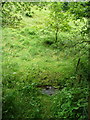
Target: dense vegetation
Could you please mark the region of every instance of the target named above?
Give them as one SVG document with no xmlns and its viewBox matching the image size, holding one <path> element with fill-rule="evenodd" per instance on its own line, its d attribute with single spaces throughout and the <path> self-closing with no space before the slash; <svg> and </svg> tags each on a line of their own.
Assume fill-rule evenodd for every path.
<svg viewBox="0 0 90 120">
<path fill-rule="evenodd" d="M 88 69 L 89 59 L 88 55 L 89 51 L 89 29 L 90 31 L 89 24 L 89 16 L 88 12 L 89 8 L 89 2 L 74 2 L 69 3 L 65 2 L 54 2 L 50 3 L 46 2 L 2 2 L 2 34 L 3 38 L 2 45 L 2 60 L 3 58 L 2 67 L 2 71 L 3 93 L 3 104 L 2 108 L 3 108 L 2 114 L 3 116 L 3 120 L 8 120 L 12 119 L 16 120 L 20 119 L 31 118 L 37 119 L 39 118 L 43 120 L 51 118 L 57 118 L 69 120 L 84 120 L 88 119 L 88 94 L 89 86 L 88 82 L 89 78 L 89 71 Z M 50 95 L 42 94 L 42 86 L 48 86 L 55 87 L 57 90 L 56 94 Z"/>
</svg>

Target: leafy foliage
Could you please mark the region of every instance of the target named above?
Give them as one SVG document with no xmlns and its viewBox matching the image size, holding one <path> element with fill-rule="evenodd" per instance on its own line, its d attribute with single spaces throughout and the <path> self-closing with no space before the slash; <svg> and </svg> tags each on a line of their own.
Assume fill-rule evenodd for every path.
<svg viewBox="0 0 90 120">
<path fill-rule="evenodd" d="M 31 11 L 30 3 L 31 5 L 31 3 L 16 2 L 5 2 L 3 3 L 2 4 L 2 24 L 5 25 L 12 25 L 17 26 L 19 23 L 20 25 L 20 23 L 22 19 L 22 14 L 24 14 L 24 13 L 30 17 L 32 16 L 30 11 Z M 24 12 L 27 11 L 26 13 Z"/>
<path fill-rule="evenodd" d="M 88 118 L 87 113 L 87 98 L 86 99 L 84 95 L 86 94 L 86 96 L 88 95 L 87 93 L 87 89 L 84 89 L 79 87 L 75 88 L 74 87 L 72 88 L 68 88 L 70 89 L 65 88 L 60 91 L 57 95 L 53 97 L 53 102 L 52 106 L 51 111 L 54 111 L 52 112 L 53 116 L 54 119 L 54 117 L 57 118 L 61 118 L 74 120 L 76 119 L 80 120 L 84 119 L 84 120 Z M 84 92 L 85 94 L 83 94 Z"/>
<path fill-rule="evenodd" d="M 16 91 L 15 89 L 10 90 L 12 89 L 7 89 L 7 91 L 3 91 L 4 95 L 3 100 L 3 119 L 21 119 L 26 118 L 24 119 L 29 118 L 40 118 L 41 116 L 40 117 L 41 113 L 40 115 L 41 111 L 41 107 L 42 107 L 40 99 L 38 97 L 39 93 L 35 87 L 35 85 L 34 84 L 28 85 L 23 84 L 25 83 L 21 83 L 22 85 L 17 84 L 19 85 L 15 87 L 17 87 Z"/>
<path fill-rule="evenodd" d="M 55 36 L 55 41 L 57 42 L 58 37 L 58 33 L 63 31 L 66 32 L 64 31 L 69 31 L 71 27 L 70 26 L 68 23 L 68 22 L 70 18 L 68 11 L 66 14 L 62 9 L 62 6 L 63 4 L 59 2 L 54 2 L 56 3 L 51 3 L 49 8 L 50 10 L 50 16 L 48 20 L 49 25 L 48 25 L 51 29 L 52 30 L 54 31 L 56 35 Z"/>
</svg>

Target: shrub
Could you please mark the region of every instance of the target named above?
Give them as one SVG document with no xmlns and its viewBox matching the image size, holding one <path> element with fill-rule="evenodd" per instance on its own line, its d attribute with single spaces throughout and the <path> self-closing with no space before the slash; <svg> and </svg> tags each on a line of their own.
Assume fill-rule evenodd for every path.
<svg viewBox="0 0 90 120">
<path fill-rule="evenodd" d="M 13 89 L 13 90 L 11 89 L 3 90 L 3 111 L 2 116 L 3 114 L 3 119 L 8 119 L 8 120 L 13 118 L 14 119 L 16 120 L 17 119 L 35 118 L 40 118 L 41 114 L 41 110 L 42 112 L 41 108 L 42 108 L 41 102 L 38 96 L 39 96 L 39 93 L 33 84 L 29 85 L 23 85 L 21 86 L 20 84 L 20 88 L 18 85 L 17 89 Z"/>
<path fill-rule="evenodd" d="M 53 117 L 58 118 L 64 118 L 72 120 L 83 120 L 81 119 L 85 120 L 88 119 L 87 116 L 87 107 L 88 103 L 87 101 L 88 91 L 87 93 L 88 89 L 87 88 L 83 88 L 83 89 L 79 87 L 75 88 L 70 88 L 72 89 L 68 88 L 70 89 L 66 88 L 63 88 L 58 94 L 53 97 L 53 102 L 51 110 L 52 112 Z"/>
<path fill-rule="evenodd" d="M 20 24 L 21 20 L 22 20 L 22 16 L 18 14 L 15 14 L 11 12 L 7 12 L 7 10 L 5 8 L 2 13 L 2 24 L 3 26 L 7 25 L 11 25 L 18 26 L 16 25 Z"/>
</svg>

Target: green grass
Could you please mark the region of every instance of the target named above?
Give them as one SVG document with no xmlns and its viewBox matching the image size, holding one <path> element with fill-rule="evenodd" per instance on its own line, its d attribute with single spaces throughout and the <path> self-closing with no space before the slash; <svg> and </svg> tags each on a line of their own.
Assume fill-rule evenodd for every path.
<svg viewBox="0 0 90 120">
<path fill-rule="evenodd" d="M 44 30 L 45 28 L 45 22 L 48 17 L 49 10 L 44 10 L 44 9 L 40 11 L 33 7 L 32 11 L 34 11 L 34 14 L 32 18 L 27 17 L 23 16 L 23 23 L 24 21 L 23 27 L 18 27 L 17 29 L 13 28 L 4 28 L 3 31 L 3 45 L 2 43 L 3 51 L 3 60 L 4 74 L 8 74 L 8 70 L 10 74 L 10 76 L 13 75 L 13 74 L 15 71 L 18 77 L 18 80 L 21 80 L 23 75 L 23 80 L 27 81 L 28 80 L 33 81 L 31 82 L 50 84 L 56 84 L 57 86 L 57 81 L 66 77 L 71 74 L 72 74 L 74 68 L 72 58 L 67 58 L 67 57 L 64 52 L 61 51 L 56 49 L 52 49 L 51 47 L 44 45 L 44 40 L 47 39 L 48 39 L 49 34 L 46 33 L 46 35 L 41 32 L 43 28 Z M 42 80 L 45 78 L 47 78 L 46 80 Z M 69 72 L 68 70 L 69 68 Z"/>
<path fill-rule="evenodd" d="M 3 28 L 3 41 L 2 45 L 3 51 L 3 84 L 4 82 L 5 86 L 9 86 L 10 85 L 9 81 L 10 81 L 15 84 L 13 86 L 17 85 L 20 82 L 18 81 L 23 82 L 23 81 L 32 84 L 30 83 L 45 84 L 51 84 L 55 86 L 59 85 L 57 84 L 62 84 L 63 80 L 72 76 L 75 70 L 74 66 L 75 67 L 73 59 L 73 56 L 68 56 L 69 52 L 68 51 L 64 51 L 59 49 L 53 48 L 53 46 L 49 46 L 44 44 L 45 40 L 49 40 L 49 39 L 53 40 L 54 39 L 52 33 L 53 35 L 52 31 L 50 34 L 46 28 L 46 19 L 48 19 L 48 15 L 49 11 L 48 9 L 46 10 L 42 9 L 41 11 L 37 10 L 36 7 L 33 7 L 32 10 L 34 13 L 33 17 L 28 18 L 30 17 L 23 16 L 23 22 L 22 26 L 16 28 L 12 28 L 8 27 Z M 63 42 L 67 37 L 69 39 L 70 39 L 70 35 L 62 32 L 61 34 L 60 32 L 60 38 Z M 66 36 L 66 38 L 65 38 L 64 36 Z"/>
<path fill-rule="evenodd" d="M 2 44 L 3 54 L 3 61 L 2 66 L 3 72 L 2 77 L 3 75 L 3 82 L 4 90 L 3 88 L 4 97 L 6 101 L 7 108 L 4 108 L 7 110 L 9 105 L 13 106 L 13 103 L 16 107 L 15 110 L 19 112 L 18 116 L 15 114 L 18 118 L 21 118 L 20 114 L 24 116 L 22 117 L 33 117 L 29 115 L 37 116 L 39 113 L 42 118 L 47 118 L 52 117 L 51 105 L 53 107 L 51 103 L 56 104 L 57 104 L 57 100 L 58 99 L 54 100 L 54 96 L 40 95 L 42 94 L 36 93 L 37 91 L 36 87 L 33 91 L 33 87 L 32 83 L 35 84 L 39 84 L 52 85 L 56 87 L 58 87 L 58 85 L 62 85 L 64 87 L 65 84 L 70 82 L 72 83 L 74 79 L 73 76 L 75 69 L 76 59 L 74 62 L 73 54 L 70 55 L 70 50 L 69 52 L 68 48 L 65 50 L 61 49 L 64 47 L 60 46 L 58 47 L 60 48 L 54 48 L 54 45 L 46 45 L 44 41 L 49 40 L 53 41 L 54 39 L 54 33 L 50 32 L 50 34 L 46 28 L 46 19 L 48 19 L 48 16 L 49 10 L 44 10 L 44 9 L 40 11 L 35 8 L 37 7 L 33 7 L 32 10 L 34 13 L 33 17 L 29 18 L 30 17 L 23 16 L 23 21 L 22 25 L 17 27 L 18 28 L 13 28 L 7 27 L 3 28 L 3 40 Z M 64 41 L 66 44 L 71 39 L 73 42 L 72 33 L 63 32 L 59 34 L 59 40 Z M 20 110 L 16 109 L 20 103 Z M 8 103 L 9 99 L 14 102 L 12 103 Z M 62 98 L 64 99 L 63 93 L 59 95 L 63 96 Z M 31 93 L 27 90 L 31 90 L 32 89 Z M 31 101 L 30 105 L 28 102 L 31 100 Z M 38 111 L 39 107 L 40 109 L 40 113 Z M 22 110 L 23 107 L 26 111 Z M 66 95 L 69 92 L 67 91 Z M 57 110 L 56 106 L 54 106 L 56 109 Z M 37 105 L 37 101 L 38 99 L 38 103 Z M 38 106 L 39 104 L 40 102 L 40 106 Z M 34 108 L 33 104 L 35 104 Z M 56 112 L 58 111 L 54 111 L 52 112 Z M 8 114 L 12 114 L 8 113 L 6 114 Z"/>
<path fill-rule="evenodd" d="M 48 39 L 49 34 L 46 30 L 45 35 L 42 31 L 45 27 L 44 22 L 45 24 L 45 18 L 49 17 L 48 16 L 48 11 L 43 10 L 41 11 L 37 10 L 36 11 L 34 7 L 35 14 L 32 18 L 24 17 L 26 16 L 23 17 L 24 23 L 22 26 L 15 28 L 3 28 L 3 40 L 2 44 L 3 54 L 3 65 L 2 63 L 3 69 L 3 83 L 4 87 L 3 92 L 5 93 L 4 96 L 5 100 L 9 99 L 14 97 L 13 91 L 15 91 L 15 96 L 19 99 L 17 99 L 11 104 L 7 104 L 7 106 L 13 106 L 14 103 L 17 107 L 19 103 L 27 112 L 24 113 L 24 117 L 27 116 L 32 117 L 28 114 L 30 113 L 29 109 L 30 105 L 25 107 L 23 104 L 27 98 L 25 93 L 25 97 L 18 98 L 18 96 L 24 92 L 19 93 L 21 92 L 17 91 L 20 89 L 22 90 L 26 85 L 30 86 L 32 83 L 50 85 L 57 87 L 58 84 L 62 84 L 64 78 L 70 77 L 73 72 L 74 68 L 74 64 L 71 57 L 68 58 L 63 51 L 57 50 L 59 49 L 54 49 L 50 46 L 45 45 L 44 43 L 45 39 Z M 51 114 L 50 107 L 51 101 L 52 101 L 50 96 L 43 95 L 39 94 L 38 96 L 41 102 L 42 106 L 42 112 L 40 113 L 42 118 L 48 118 L 52 116 Z M 20 109 L 21 113 L 19 112 L 18 116 L 14 115 L 21 119 L 22 109 L 21 111 Z M 33 111 L 35 112 L 38 108 L 38 106 L 36 106 L 37 109 Z M 10 93 L 11 97 L 8 97 Z M 29 98 L 32 100 L 28 95 L 28 100 Z M 16 106 L 16 111 L 18 111 Z M 31 113 L 33 110 L 32 108 Z M 43 15 L 46 14 L 46 16 Z M 32 96 L 36 97 L 33 95 L 32 95 Z M 7 109 L 6 106 L 5 109 Z M 36 114 L 38 114 L 37 111 Z M 18 102 L 21 101 L 20 103 Z"/>
<path fill-rule="evenodd" d="M 47 47 L 43 44 L 43 40 L 42 40 L 37 33 L 36 35 L 34 29 L 33 32 L 35 34 L 30 34 L 30 31 L 32 31 L 32 29 L 26 27 L 21 30 L 21 31 L 17 29 L 18 30 L 11 28 L 5 28 L 3 31 L 3 57 L 4 71 L 6 71 L 10 70 L 13 75 L 13 72 L 16 72 L 17 74 L 21 73 L 23 74 L 23 79 L 27 80 L 26 79 L 26 78 L 29 73 L 30 81 L 32 78 L 32 82 L 34 80 L 34 82 L 42 82 L 40 83 L 46 82 L 42 79 L 44 79 L 44 74 L 46 78 L 47 76 L 47 80 L 48 82 L 52 81 L 52 84 L 58 80 L 62 79 L 63 77 L 67 77 L 66 74 L 69 75 L 72 73 L 74 68 L 72 59 L 71 58 L 67 58 L 64 53 L 58 51 L 54 49 L 49 49 L 51 48 Z M 19 76 L 18 79 L 21 79 L 22 77 Z M 68 70 L 69 68 L 69 72 Z M 10 32 L 7 32 L 8 31 Z M 33 77 L 34 75 L 34 78 Z"/>
</svg>

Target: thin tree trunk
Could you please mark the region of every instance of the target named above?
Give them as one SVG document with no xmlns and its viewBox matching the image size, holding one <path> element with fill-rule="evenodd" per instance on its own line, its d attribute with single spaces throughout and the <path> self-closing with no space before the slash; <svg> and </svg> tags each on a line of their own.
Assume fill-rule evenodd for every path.
<svg viewBox="0 0 90 120">
<path fill-rule="evenodd" d="M 76 67 L 76 72 L 77 74 L 79 63 L 80 65 L 80 59 L 79 57 Z"/>
<path fill-rule="evenodd" d="M 55 42 L 57 42 L 58 38 L 58 27 L 56 27 L 56 31 L 55 38 Z"/>
</svg>

